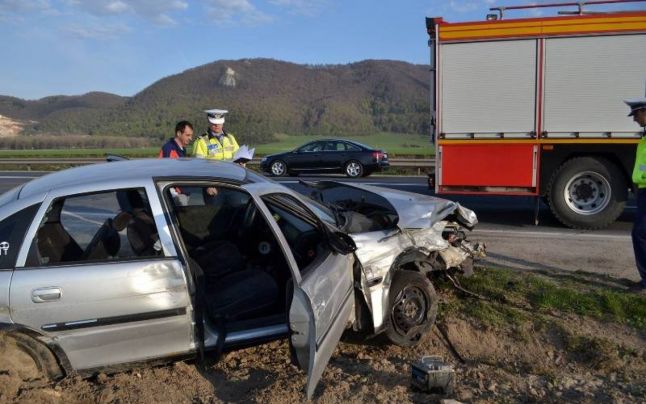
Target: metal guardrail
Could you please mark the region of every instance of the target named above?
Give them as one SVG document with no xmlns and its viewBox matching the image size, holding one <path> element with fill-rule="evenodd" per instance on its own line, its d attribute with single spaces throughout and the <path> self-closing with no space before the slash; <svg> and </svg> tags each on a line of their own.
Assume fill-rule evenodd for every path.
<svg viewBox="0 0 646 404">
<path fill-rule="evenodd" d="M 0 165 L 11 165 L 26 166 L 31 170 L 31 166 L 44 165 L 83 165 L 101 163 L 107 160 L 103 157 L 90 157 L 86 158 L 0 158 Z M 389 159 L 390 167 L 411 167 L 420 169 L 434 167 L 435 163 L 435 159 L 426 159 L 403 158 L 399 159 Z M 257 165 L 260 163 L 260 159 L 253 159 L 248 164 L 253 165 Z"/>
</svg>

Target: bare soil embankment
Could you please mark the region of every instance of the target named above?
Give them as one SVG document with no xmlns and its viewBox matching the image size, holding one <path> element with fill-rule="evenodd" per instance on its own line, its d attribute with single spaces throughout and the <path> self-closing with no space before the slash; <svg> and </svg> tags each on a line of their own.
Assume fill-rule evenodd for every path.
<svg viewBox="0 0 646 404">
<path fill-rule="evenodd" d="M 372 341 L 351 342 L 347 340 L 339 344 L 316 391 L 314 402 L 438 402 L 444 398 L 481 403 L 505 401 L 554 402 L 643 402 L 646 398 L 646 298 L 628 293 L 623 282 L 595 274 L 532 273 L 503 270 L 479 270 L 473 278 L 462 282 L 467 288 L 480 294 L 484 299 L 469 297 L 451 288 L 443 281 L 436 282 L 441 298 L 439 324 L 456 350 L 449 349 L 447 340 L 437 328 L 416 348 L 403 348 Z M 291 364 L 286 340 L 228 353 L 219 360 L 201 367 L 191 362 L 181 362 L 167 366 L 146 368 L 110 375 L 100 374 L 90 379 L 68 378 L 55 384 L 42 384 L 29 369 L 0 369 L 0 401 L 40 403 L 59 402 L 142 402 L 247 402 L 280 403 L 305 401 L 304 393 L 305 375 Z M 457 378 L 455 394 L 447 397 L 414 391 L 410 386 L 411 363 L 423 355 L 442 355 L 455 367 Z M 7 367 L 7 355 L 3 353 L 0 368 Z M 25 358 L 17 356 L 12 362 L 20 364 Z"/>
</svg>

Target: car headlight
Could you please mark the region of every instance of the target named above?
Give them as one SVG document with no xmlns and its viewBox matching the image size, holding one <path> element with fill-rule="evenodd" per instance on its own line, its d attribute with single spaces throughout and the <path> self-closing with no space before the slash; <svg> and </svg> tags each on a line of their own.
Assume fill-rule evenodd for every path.
<svg viewBox="0 0 646 404">
<path fill-rule="evenodd" d="M 260 162 L 261 164 L 267 161 L 267 157 L 263 157 Z"/>
</svg>

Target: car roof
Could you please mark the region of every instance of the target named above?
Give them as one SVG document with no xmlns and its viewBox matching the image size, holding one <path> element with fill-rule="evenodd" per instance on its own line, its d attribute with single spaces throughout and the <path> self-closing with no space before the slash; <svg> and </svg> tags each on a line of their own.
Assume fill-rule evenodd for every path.
<svg viewBox="0 0 646 404">
<path fill-rule="evenodd" d="M 111 162 L 77 167 L 46 175 L 26 183 L 20 192 L 20 199 L 35 195 L 45 193 L 53 189 L 86 184 L 96 184 L 102 182 L 108 183 L 126 178 L 133 181 L 141 180 L 142 183 L 154 177 L 199 177 L 217 178 L 237 182 L 258 182 L 259 176 L 249 174 L 246 169 L 236 164 L 203 159 L 140 159 Z"/>
<path fill-rule="evenodd" d="M 307 144 L 315 142 L 317 142 L 336 141 L 350 143 L 362 147 L 360 148 L 370 149 L 374 149 L 371 147 L 353 140 L 346 139 L 342 138 L 327 138 L 325 139 L 321 139 L 313 140 L 305 144 Z"/>
</svg>

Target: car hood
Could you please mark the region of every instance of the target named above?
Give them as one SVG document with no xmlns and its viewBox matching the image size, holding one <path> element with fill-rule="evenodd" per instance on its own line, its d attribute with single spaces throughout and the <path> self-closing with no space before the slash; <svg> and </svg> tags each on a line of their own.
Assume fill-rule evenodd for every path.
<svg viewBox="0 0 646 404">
<path fill-rule="evenodd" d="M 264 156 L 266 159 L 270 159 L 278 157 L 281 157 L 287 155 L 291 153 L 291 151 L 286 151 L 288 152 L 284 152 L 271 154 Z"/>
<path fill-rule="evenodd" d="M 344 212 L 349 222 L 343 226 L 348 233 L 358 233 L 367 231 L 384 230 L 396 227 L 404 229 L 416 229 L 429 228 L 439 221 L 449 218 L 456 221 L 466 228 L 471 229 L 478 223 L 475 213 L 455 202 L 440 198 L 413 193 L 357 183 L 348 183 L 332 181 L 323 181 L 313 182 L 299 181 L 311 190 L 310 196 L 333 210 Z"/>
</svg>

